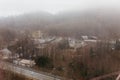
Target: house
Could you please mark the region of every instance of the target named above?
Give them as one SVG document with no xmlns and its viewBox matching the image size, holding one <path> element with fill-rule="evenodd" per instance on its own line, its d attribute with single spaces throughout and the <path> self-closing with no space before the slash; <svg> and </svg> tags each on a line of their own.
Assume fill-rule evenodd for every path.
<svg viewBox="0 0 120 80">
<path fill-rule="evenodd" d="M 99 39 L 95 36 L 89 36 L 88 39 L 96 40 Z"/>
<path fill-rule="evenodd" d="M 32 36 L 34 38 L 39 39 L 43 37 L 43 33 L 39 30 L 34 32 L 33 31 Z"/>
<path fill-rule="evenodd" d="M 54 39 L 53 38 L 52 43 L 58 43 L 62 41 L 63 40 L 65 39 L 62 37 L 53 37 Z"/>
<path fill-rule="evenodd" d="M 35 61 L 33 60 L 21 59 L 16 59 L 18 60 L 13 60 L 13 62 L 14 64 L 26 67 L 33 67 L 35 65 Z"/>
<path fill-rule="evenodd" d="M 87 40 L 88 38 L 88 36 L 81 36 L 81 37 L 83 40 Z"/>
<path fill-rule="evenodd" d="M 116 46 L 116 40 L 110 40 L 109 43 L 109 45 L 112 50 L 115 50 Z"/>
<path fill-rule="evenodd" d="M 35 64 L 36 63 L 32 60 L 22 59 L 21 61 L 20 59 L 19 65 L 29 67 L 33 67 Z"/>
<path fill-rule="evenodd" d="M 100 40 L 96 40 L 89 39 L 87 40 L 83 40 L 87 43 L 96 43 Z"/>
<path fill-rule="evenodd" d="M 96 43 L 98 40 L 99 39 L 95 36 L 81 36 L 82 40 L 87 43 Z"/>
<path fill-rule="evenodd" d="M 0 56 L 4 59 L 8 59 L 12 58 L 12 53 L 9 49 L 5 48 L 1 50 L 0 51 Z"/>
<path fill-rule="evenodd" d="M 15 59 L 19 58 L 21 56 L 17 53 L 16 52 L 13 56 L 12 54 L 12 58 Z"/>
<path fill-rule="evenodd" d="M 33 39 L 33 41 L 37 48 L 43 48 L 48 44 L 54 41 L 55 39 L 55 37 L 46 37 L 38 39 Z"/>
<path fill-rule="evenodd" d="M 83 41 L 72 38 L 68 38 L 69 46 L 72 48 L 76 48 L 74 49 L 78 48 L 83 47 L 87 44 Z"/>
<path fill-rule="evenodd" d="M 14 64 L 19 65 L 19 63 L 21 59 L 17 58 L 19 59 L 13 60 L 13 62 Z"/>
</svg>

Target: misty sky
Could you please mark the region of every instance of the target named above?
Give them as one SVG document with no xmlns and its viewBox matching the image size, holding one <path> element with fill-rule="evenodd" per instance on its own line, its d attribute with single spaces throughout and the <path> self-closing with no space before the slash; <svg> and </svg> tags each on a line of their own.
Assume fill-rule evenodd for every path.
<svg viewBox="0 0 120 80">
<path fill-rule="evenodd" d="M 0 16 L 16 15 L 25 13 L 34 12 L 44 11 L 49 12 L 54 14 L 60 12 L 68 10 L 82 10 L 99 7 L 113 7 L 120 8 L 120 0 L 0 0 Z"/>
</svg>

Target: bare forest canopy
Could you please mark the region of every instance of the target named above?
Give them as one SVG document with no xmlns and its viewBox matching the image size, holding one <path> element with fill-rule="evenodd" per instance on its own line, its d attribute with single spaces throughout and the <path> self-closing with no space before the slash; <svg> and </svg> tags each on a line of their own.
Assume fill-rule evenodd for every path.
<svg viewBox="0 0 120 80">
<path fill-rule="evenodd" d="M 77 11 L 68 11 L 54 15 L 44 12 L 29 13 L 27 14 L 16 16 L 9 17 L 3 18 L 0 19 L 0 27 L 2 31 L 3 27 L 5 29 L 13 30 L 19 32 L 17 31 L 32 30 L 37 30 L 39 29 L 44 31 L 52 35 L 67 36 L 71 36 L 78 37 L 78 38 L 82 35 L 93 35 L 97 36 L 101 38 L 119 38 L 120 36 L 120 11 L 115 9 L 93 9 L 95 10 Z"/>
</svg>

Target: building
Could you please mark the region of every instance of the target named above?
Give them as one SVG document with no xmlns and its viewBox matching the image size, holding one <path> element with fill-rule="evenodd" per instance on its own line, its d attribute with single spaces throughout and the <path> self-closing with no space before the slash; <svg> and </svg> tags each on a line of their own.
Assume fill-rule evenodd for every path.
<svg viewBox="0 0 120 80">
<path fill-rule="evenodd" d="M 36 31 L 32 33 L 32 37 L 36 39 L 39 39 L 43 37 L 43 33 L 39 30 L 37 31 Z"/>
<path fill-rule="evenodd" d="M 37 48 L 43 48 L 47 45 L 45 44 L 48 44 L 55 40 L 55 37 L 44 37 L 46 38 L 34 39 L 33 38 L 34 44 L 35 44 Z"/>
<path fill-rule="evenodd" d="M 80 37 L 84 40 L 88 40 L 88 36 L 82 36 Z"/>
<path fill-rule="evenodd" d="M 33 60 L 21 59 L 16 59 L 18 60 L 13 60 L 13 62 L 14 64 L 26 67 L 33 67 L 35 65 L 35 61 Z"/>
<path fill-rule="evenodd" d="M 69 45 L 70 47 L 75 49 L 78 48 L 86 46 L 86 43 L 83 41 L 72 38 L 68 38 Z"/>
<path fill-rule="evenodd" d="M 8 59 L 12 58 L 12 53 L 9 49 L 5 48 L 1 50 L 0 51 L 0 56 L 4 59 Z"/>
<path fill-rule="evenodd" d="M 87 43 L 96 43 L 98 40 L 99 39 L 95 36 L 81 36 L 82 40 Z"/>
</svg>

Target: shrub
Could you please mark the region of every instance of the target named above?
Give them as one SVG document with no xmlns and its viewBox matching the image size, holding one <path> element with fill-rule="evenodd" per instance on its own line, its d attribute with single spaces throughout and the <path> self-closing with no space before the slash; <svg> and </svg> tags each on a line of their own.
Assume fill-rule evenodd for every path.
<svg viewBox="0 0 120 80">
<path fill-rule="evenodd" d="M 37 66 L 41 67 L 52 68 L 53 67 L 52 62 L 52 60 L 48 57 L 44 56 L 40 56 L 36 58 L 35 61 Z"/>
</svg>

